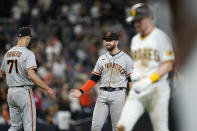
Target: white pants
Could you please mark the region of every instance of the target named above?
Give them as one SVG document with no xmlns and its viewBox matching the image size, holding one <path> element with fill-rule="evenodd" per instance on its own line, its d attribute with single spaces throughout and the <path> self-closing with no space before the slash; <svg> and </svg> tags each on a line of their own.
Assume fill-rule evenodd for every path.
<svg viewBox="0 0 197 131">
<path fill-rule="evenodd" d="M 126 131 L 131 131 L 138 120 L 144 112 L 145 111 L 147 111 L 150 117 L 151 121 L 152 122 L 154 131 L 169 131 L 168 126 L 168 109 L 170 94 L 170 89 L 167 81 L 162 81 L 158 83 L 156 88 L 152 91 L 147 94 L 142 96 L 138 95 L 132 90 L 129 93 L 129 95 L 125 104 L 122 111 L 120 119 L 117 125 L 118 127 L 123 126 L 125 130 Z"/>
</svg>

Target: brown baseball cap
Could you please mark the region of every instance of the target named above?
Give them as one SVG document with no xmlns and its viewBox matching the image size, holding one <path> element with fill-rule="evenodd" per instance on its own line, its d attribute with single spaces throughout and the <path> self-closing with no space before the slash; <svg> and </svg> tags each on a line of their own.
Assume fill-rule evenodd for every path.
<svg viewBox="0 0 197 131">
<path fill-rule="evenodd" d="M 139 3 L 134 5 L 133 5 L 130 12 L 131 16 L 128 17 L 126 21 L 129 22 L 133 22 L 138 21 L 144 18 L 151 16 L 153 17 L 153 15 L 151 9 L 148 7 L 149 6 L 143 3 Z"/>
</svg>

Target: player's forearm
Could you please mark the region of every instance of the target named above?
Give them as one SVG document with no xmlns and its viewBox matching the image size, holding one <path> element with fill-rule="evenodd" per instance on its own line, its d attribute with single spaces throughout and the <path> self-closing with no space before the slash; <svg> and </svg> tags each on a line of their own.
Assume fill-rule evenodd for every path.
<svg viewBox="0 0 197 131">
<path fill-rule="evenodd" d="M 93 88 L 96 83 L 96 82 L 92 80 L 88 80 L 80 89 L 81 93 L 82 93 L 86 92 L 92 88 Z"/>
<path fill-rule="evenodd" d="M 129 82 L 129 87 L 131 91 L 132 89 L 132 82 Z"/>
<path fill-rule="evenodd" d="M 5 76 L 5 72 L 0 69 L 0 78 L 3 78 Z"/>
<path fill-rule="evenodd" d="M 28 73 L 29 78 L 38 86 L 44 89 L 45 90 L 47 90 L 49 88 L 40 78 L 36 73 L 32 72 L 30 73 Z"/>
<path fill-rule="evenodd" d="M 153 74 L 149 76 L 149 83 L 153 83 L 156 82 L 167 73 L 170 73 L 168 72 L 172 71 L 173 67 L 173 62 L 167 62 L 162 64 L 161 64 L 157 71 L 153 73 Z"/>
<path fill-rule="evenodd" d="M 171 61 L 172 62 L 167 62 L 160 65 L 159 70 L 158 68 L 157 72 L 160 76 L 161 77 L 165 75 L 167 73 L 168 73 L 173 70 L 173 62 Z"/>
<path fill-rule="evenodd" d="M 93 74 L 92 75 L 90 79 L 90 80 L 87 81 L 80 89 L 81 93 L 83 93 L 89 90 L 95 86 L 97 82 L 100 78 L 100 76 Z"/>
<path fill-rule="evenodd" d="M 31 79 L 36 85 L 44 89 L 45 90 L 47 90 L 49 87 L 36 75 L 32 78 L 34 79 Z"/>
<path fill-rule="evenodd" d="M 3 76 L 0 72 L 0 79 L 4 77 Z"/>
</svg>

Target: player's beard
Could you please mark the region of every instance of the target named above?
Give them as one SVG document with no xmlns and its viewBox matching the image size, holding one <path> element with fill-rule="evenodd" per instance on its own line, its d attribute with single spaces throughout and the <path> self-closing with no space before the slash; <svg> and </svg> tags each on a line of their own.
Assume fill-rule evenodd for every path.
<svg viewBox="0 0 197 131">
<path fill-rule="evenodd" d="M 115 44 L 111 45 L 109 48 L 106 46 L 107 51 L 111 51 L 115 49 Z"/>
<path fill-rule="evenodd" d="M 138 34 L 139 33 L 142 31 L 140 26 L 139 25 L 135 25 L 135 30 Z"/>
<path fill-rule="evenodd" d="M 142 29 L 142 25 L 140 23 L 136 23 L 134 24 L 135 30 L 137 33 L 141 33 L 143 30 Z"/>
</svg>

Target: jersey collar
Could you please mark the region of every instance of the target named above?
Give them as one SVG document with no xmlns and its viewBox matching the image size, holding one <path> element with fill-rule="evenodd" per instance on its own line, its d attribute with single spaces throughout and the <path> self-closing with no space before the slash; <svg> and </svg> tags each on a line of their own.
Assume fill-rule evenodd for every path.
<svg viewBox="0 0 197 131">
<path fill-rule="evenodd" d="M 122 52 L 121 50 L 120 52 L 114 55 L 113 56 L 109 54 L 109 52 L 106 53 L 106 55 L 109 59 L 116 58 L 117 58 L 124 54 L 123 50 Z"/>
<path fill-rule="evenodd" d="M 155 28 L 154 26 L 151 31 L 146 34 L 145 36 L 141 36 L 141 33 L 140 35 L 140 39 L 143 40 L 145 39 L 152 33 Z"/>
<path fill-rule="evenodd" d="M 16 44 L 15 48 L 27 48 L 24 46 L 17 46 Z"/>
</svg>

